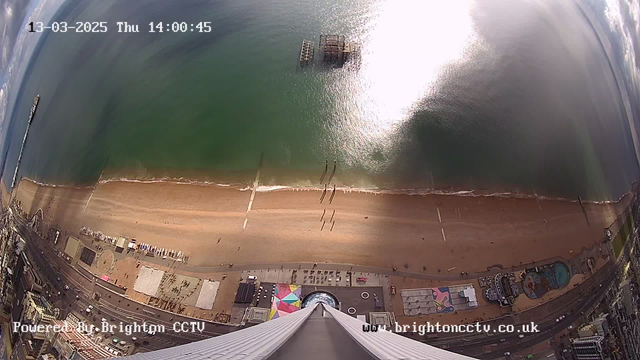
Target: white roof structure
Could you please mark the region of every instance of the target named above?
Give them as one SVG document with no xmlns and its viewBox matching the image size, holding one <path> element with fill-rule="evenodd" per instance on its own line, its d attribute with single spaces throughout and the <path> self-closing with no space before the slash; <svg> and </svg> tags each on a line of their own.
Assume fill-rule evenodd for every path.
<svg viewBox="0 0 640 360">
<path fill-rule="evenodd" d="M 80 247 L 80 240 L 77 239 L 71 236 L 68 239 L 64 252 L 69 256 L 71 257 L 75 257 Z"/>
<path fill-rule="evenodd" d="M 470 306 L 478 306 L 477 299 L 476 295 L 475 288 L 471 287 L 472 288 L 465 288 L 464 291 L 464 295 L 468 300 L 469 307 Z"/>
<path fill-rule="evenodd" d="M 117 237 L 116 247 L 124 248 L 125 246 L 126 239 L 123 237 L 119 237 L 118 239 Z"/>
<path fill-rule="evenodd" d="M 139 271 L 139 274 L 134 285 L 134 290 L 145 294 L 151 296 L 155 296 L 162 281 L 165 271 L 148 267 L 146 266 L 142 266 Z"/>
<path fill-rule="evenodd" d="M 366 349 L 374 358 L 381 359 L 422 359 L 445 360 L 464 360 L 473 358 L 451 352 L 422 343 L 388 331 L 368 332 L 362 331 L 363 322 L 359 320 L 328 306 L 324 306 L 325 310 L 329 312 L 333 317 L 359 345 Z"/>
<path fill-rule="evenodd" d="M 203 284 L 197 300 L 195 306 L 202 309 L 206 309 L 211 310 L 215 301 L 218 290 L 220 283 L 219 281 L 215 281 L 205 280 Z"/>
<path fill-rule="evenodd" d="M 308 341 L 311 346 L 320 336 L 336 345 L 343 346 L 334 348 L 343 351 L 357 350 L 373 359 L 421 359 L 444 360 L 467 360 L 473 358 L 451 352 L 428 345 L 388 331 L 368 332 L 363 331 L 364 322 L 324 304 L 319 304 L 292 313 L 288 315 L 224 335 L 184 345 L 130 356 L 125 359 L 138 360 L 182 360 L 191 359 L 196 360 L 213 359 L 235 360 L 266 359 L 277 353 L 286 352 L 289 342 L 303 345 Z M 349 336 L 331 336 L 325 333 L 337 326 L 346 332 Z M 325 315 L 307 322 L 318 306 L 322 306 Z M 326 351 L 327 358 L 331 358 L 328 349 L 334 346 L 325 346 L 318 351 Z M 322 325 L 314 327 L 318 322 Z M 295 353 L 300 357 L 304 354 Z M 311 328 L 316 329 L 309 332 Z"/>
</svg>

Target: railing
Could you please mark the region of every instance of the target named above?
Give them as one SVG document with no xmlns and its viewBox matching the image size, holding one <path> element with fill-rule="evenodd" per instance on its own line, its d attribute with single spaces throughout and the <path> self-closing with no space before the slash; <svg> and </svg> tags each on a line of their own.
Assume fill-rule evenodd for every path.
<svg viewBox="0 0 640 360">
<path fill-rule="evenodd" d="M 339 311 L 329 306 L 323 306 L 354 340 L 374 357 L 378 359 L 415 359 L 456 360 L 473 359 L 473 358 L 444 350 L 395 334 L 389 331 L 367 332 L 363 332 L 363 326 L 368 324 Z"/>
</svg>

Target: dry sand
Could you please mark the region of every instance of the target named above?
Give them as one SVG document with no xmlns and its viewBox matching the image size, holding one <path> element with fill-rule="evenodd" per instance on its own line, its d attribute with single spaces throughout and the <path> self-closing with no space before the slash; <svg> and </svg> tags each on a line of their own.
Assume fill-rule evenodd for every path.
<svg viewBox="0 0 640 360">
<path fill-rule="evenodd" d="M 82 225 L 108 234 L 135 238 L 142 242 L 186 252 L 192 256 L 189 265 L 202 266 L 225 264 L 304 262 L 346 263 L 390 268 L 395 266 L 403 270 L 405 262 L 411 271 L 420 272 L 425 265 L 429 274 L 456 266 L 456 271 L 484 271 L 490 265 L 501 264 L 505 267 L 559 256 L 566 257 L 602 239 L 603 231 L 630 200 L 629 195 L 617 204 L 585 204 L 590 227 L 578 202 L 492 197 L 468 197 L 445 195 L 402 195 L 337 192 L 332 204 L 328 204 L 330 192 L 322 205 L 319 201 L 321 192 L 288 190 L 257 193 L 245 230 L 243 225 L 251 192 L 224 187 L 163 183 L 112 182 L 98 185 L 95 190 L 44 186 L 23 179 L 20 184 L 16 195 L 27 213 L 32 214 L 39 208 L 43 208 L 45 221 L 49 224 L 56 224 L 70 233 L 78 233 Z M 327 222 L 322 230 L 321 218 L 325 209 Z M 328 221 L 335 209 L 334 225 Z"/>
</svg>

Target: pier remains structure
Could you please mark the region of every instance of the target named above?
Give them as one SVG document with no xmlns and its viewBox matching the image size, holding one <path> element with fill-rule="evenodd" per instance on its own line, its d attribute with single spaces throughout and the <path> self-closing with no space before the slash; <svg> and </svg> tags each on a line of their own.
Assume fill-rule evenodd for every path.
<svg viewBox="0 0 640 360">
<path fill-rule="evenodd" d="M 343 51 L 345 60 L 343 61 L 351 63 L 356 69 L 360 67 L 361 59 L 361 53 L 360 44 L 353 42 L 347 42 Z"/>
<path fill-rule="evenodd" d="M 342 35 L 320 35 L 320 41 L 319 46 L 323 53 L 323 62 L 330 64 L 335 64 L 341 67 L 344 62 L 344 55 L 343 51 L 345 43 L 345 37 Z"/>
<path fill-rule="evenodd" d="M 314 55 L 314 46 L 312 42 L 308 40 L 303 40 L 302 42 L 299 62 L 300 60 L 300 66 L 303 67 L 311 63 L 313 59 Z"/>
<path fill-rule="evenodd" d="M 353 42 L 345 42 L 345 35 L 320 35 L 319 47 L 322 52 L 322 63 L 331 66 L 342 67 L 348 62 L 353 68 L 358 69 L 360 65 L 361 53 L 360 44 Z M 312 42 L 308 40 L 303 40 L 301 47 L 299 61 L 301 68 L 313 63 L 314 54 L 315 50 Z"/>
<path fill-rule="evenodd" d="M 358 67 L 360 63 L 360 44 L 353 42 L 345 42 L 345 35 L 320 35 L 320 41 L 319 46 L 323 53 L 323 61 L 325 64 L 334 65 L 340 67 L 344 66 L 345 63 L 350 62 Z"/>
</svg>

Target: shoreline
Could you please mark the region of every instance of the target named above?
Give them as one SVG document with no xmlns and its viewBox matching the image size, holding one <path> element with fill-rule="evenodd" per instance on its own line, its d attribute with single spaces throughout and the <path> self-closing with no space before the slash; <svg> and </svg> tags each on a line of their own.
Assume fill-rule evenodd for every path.
<svg viewBox="0 0 640 360">
<path fill-rule="evenodd" d="M 488 265 L 498 264 L 507 267 L 560 256 L 565 258 L 602 240 L 604 227 L 610 226 L 628 204 L 629 196 L 616 203 L 594 204 L 584 202 L 582 207 L 575 201 L 507 197 L 391 194 L 348 191 L 338 191 L 330 204 L 330 194 L 322 204 L 318 190 L 276 190 L 256 193 L 252 208 L 247 212 L 247 205 L 251 198 L 251 192 L 228 186 L 203 186 L 192 184 L 121 182 L 106 182 L 90 188 L 48 187 L 26 180 L 19 183 L 16 195 L 26 213 L 31 214 L 42 208 L 45 224 L 77 235 L 83 226 L 109 235 L 135 238 L 141 242 L 190 254 L 190 266 L 209 266 L 221 264 L 290 263 L 299 261 L 340 263 L 387 268 L 408 266 L 410 272 L 427 267 L 426 273 L 457 267 L 456 271 L 478 272 L 486 270 Z"/>
<path fill-rule="evenodd" d="M 362 193 L 378 195 L 399 195 L 422 196 L 436 195 L 441 196 L 473 197 L 516 199 L 535 199 L 549 201 L 564 201 L 578 204 L 580 200 L 563 197 L 541 195 L 525 192 L 511 192 L 507 191 L 501 192 L 480 189 L 450 190 L 426 188 L 420 189 L 404 188 L 392 189 L 372 187 L 366 188 L 362 187 L 336 186 L 336 190 L 345 193 Z M 28 181 L 39 186 L 56 188 L 87 189 L 93 189 L 100 185 L 119 183 L 158 184 L 185 185 L 234 189 L 241 192 L 249 192 L 253 189 L 250 183 L 223 183 L 212 181 L 197 180 L 182 178 L 160 178 L 144 179 L 122 178 L 107 179 L 99 180 L 94 186 L 78 186 L 62 184 L 43 183 L 23 176 L 22 180 Z M 295 192 L 312 191 L 321 192 L 326 189 L 322 186 L 268 185 L 259 185 L 255 192 L 262 193 L 284 191 L 291 191 Z M 616 200 L 582 200 L 582 203 L 595 204 L 614 204 L 620 202 L 633 190 L 629 189 Z M 333 191 L 332 187 L 327 187 L 326 191 Z"/>
</svg>

